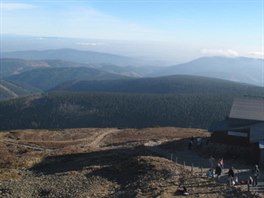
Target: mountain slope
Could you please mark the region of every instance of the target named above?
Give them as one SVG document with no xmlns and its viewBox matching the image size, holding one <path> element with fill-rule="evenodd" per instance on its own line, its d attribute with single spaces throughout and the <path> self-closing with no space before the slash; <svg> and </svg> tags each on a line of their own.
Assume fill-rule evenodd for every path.
<svg viewBox="0 0 264 198">
<path fill-rule="evenodd" d="M 127 78 L 124 76 L 120 75 L 102 71 L 93 68 L 77 67 L 73 67 L 75 68 L 68 67 L 64 68 L 60 67 L 61 68 L 41 68 L 23 72 L 23 73 L 6 77 L 6 79 L 17 82 L 22 83 L 26 83 L 30 85 L 38 88 L 44 90 L 50 89 L 59 84 L 72 80 L 101 80 L 114 79 Z"/>
<path fill-rule="evenodd" d="M 26 85 L 23 85 L 8 81 L 2 80 L 0 80 L 0 100 L 14 98 L 16 98 L 20 96 L 29 95 L 33 93 L 37 93 L 41 91 L 39 90 L 34 88 Z"/>
<path fill-rule="evenodd" d="M 29 60 L 21 59 L 7 58 L 3 58 L 1 59 L 0 60 L 0 76 L 2 77 L 6 77 L 12 75 L 19 74 L 33 69 L 46 68 L 56 68 L 67 67 L 74 68 L 81 67 L 92 68 L 111 73 L 116 74 L 127 76 L 136 77 L 141 77 L 141 75 L 137 68 L 133 67 L 122 67 L 110 64 L 89 64 L 59 60 Z"/>
<path fill-rule="evenodd" d="M 263 88 L 247 84 L 243 84 L 234 82 L 211 78 L 194 76 L 177 75 L 175 76 L 171 76 L 151 78 L 129 79 L 108 80 L 102 81 L 77 81 L 64 83 L 54 88 L 53 90 L 75 91 L 90 92 L 114 92 L 137 93 L 173 93 L 204 94 L 235 94 L 233 93 L 245 94 L 256 91 L 262 92 Z"/>
<path fill-rule="evenodd" d="M 1 59 L 0 60 L 0 69 L 1 67 L 0 74 L 3 78 L 4 77 L 12 75 L 18 74 L 34 69 L 44 68 L 48 68 L 69 67 L 93 67 L 91 66 L 86 64 L 70 62 L 59 60 L 27 60 L 23 59 L 7 58 L 3 58 Z"/>
<path fill-rule="evenodd" d="M 264 92 L 263 88 L 220 80 L 196 77 L 179 76 L 181 77 L 171 77 L 170 81 L 157 89 L 150 93 L 146 93 L 148 89 L 155 86 L 155 83 L 149 83 L 149 87 L 142 89 L 142 84 L 138 84 L 133 89 L 141 90 L 141 93 L 109 93 L 65 92 L 50 92 L 37 98 L 22 98 L 11 101 L 0 102 L 0 114 L 1 122 L 0 129 L 33 128 L 63 128 L 86 127 L 139 127 L 162 126 L 194 127 L 201 128 L 206 128 L 210 126 L 212 122 L 224 119 L 229 113 L 232 103 L 233 97 L 240 97 L 244 95 L 264 97 Z M 177 88 L 160 91 L 174 82 Z M 158 85 L 164 79 L 159 79 L 156 84 Z M 135 82 L 133 80 L 128 82 Z"/>
<path fill-rule="evenodd" d="M 43 61 L 24 60 L 20 59 L 3 58 L 1 59 L 0 60 L 0 69 L 1 67 L 0 73 L 1 77 L 4 77 L 15 74 L 18 74 L 31 69 L 41 68 L 50 67 L 50 66 L 47 62 Z"/>
<path fill-rule="evenodd" d="M 209 77 L 239 82 L 252 84 L 257 85 L 261 85 L 263 80 L 262 70 L 264 59 L 257 59 L 242 57 L 231 58 L 223 57 L 204 57 L 182 64 L 181 64 L 165 68 L 153 74 L 157 76 L 175 75 L 182 74 L 187 75 L 191 75 Z"/>
<path fill-rule="evenodd" d="M 5 58 L 16 58 L 23 59 L 36 60 L 51 59 L 55 59 L 67 61 L 77 62 L 89 64 L 103 64 L 101 63 L 111 64 L 119 66 L 130 66 L 141 65 L 141 61 L 140 61 L 136 59 L 124 56 L 115 55 L 106 53 L 102 53 L 90 51 L 86 51 L 71 49 L 57 49 L 53 50 L 45 50 L 39 51 L 35 50 L 27 51 L 5 52 L 0 55 Z"/>
</svg>

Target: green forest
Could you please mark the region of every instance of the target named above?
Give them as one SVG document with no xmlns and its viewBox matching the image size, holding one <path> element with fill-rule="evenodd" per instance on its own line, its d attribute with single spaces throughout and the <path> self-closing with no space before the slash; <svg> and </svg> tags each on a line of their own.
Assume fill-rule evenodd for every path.
<svg viewBox="0 0 264 198">
<path fill-rule="evenodd" d="M 147 127 L 170 126 L 200 128 L 209 128 L 213 122 L 225 119 L 228 115 L 234 98 L 246 96 L 260 97 L 264 97 L 264 89 L 261 87 L 215 79 L 189 76 L 169 76 L 170 77 L 134 79 L 95 81 L 77 81 L 74 83 L 69 82 L 60 87 L 61 89 L 43 93 L 37 93 L 33 95 L 21 97 L 0 102 L 0 129 L 4 130 L 34 128 L 45 128 L 49 129 L 60 128 L 103 127 L 134 127 L 136 128 Z"/>
<path fill-rule="evenodd" d="M 137 128 L 146 127 L 171 126 L 183 127 L 208 128 L 212 122 L 224 119 L 229 113 L 234 96 L 217 94 L 140 94 L 110 93 L 53 92 L 37 96 L 33 96 L 0 102 L 0 129 L 5 130 L 31 128 L 64 128 L 87 127 L 133 127 Z"/>
</svg>

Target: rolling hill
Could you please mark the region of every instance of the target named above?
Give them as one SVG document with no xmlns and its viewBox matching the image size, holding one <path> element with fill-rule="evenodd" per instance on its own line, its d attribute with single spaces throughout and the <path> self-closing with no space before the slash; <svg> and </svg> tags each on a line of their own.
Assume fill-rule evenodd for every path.
<svg viewBox="0 0 264 198">
<path fill-rule="evenodd" d="M 61 60 L 30 60 L 11 58 L 4 58 L 0 59 L 0 68 L 1 66 L 0 75 L 3 77 L 7 77 L 7 76 L 19 74 L 30 70 L 44 68 L 50 68 L 69 67 L 93 67 L 91 66 L 86 64 L 70 62 Z"/>
<path fill-rule="evenodd" d="M 179 75 L 170 76 L 151 78 L 125 79 L 112 80 L 96 81 L 75 81 L 64 83 L 54 88 L 53 90 L 73 91 L 86 92 L 113 92 L 136 93 L 165 93 L 204 94 L 233 94 L 237 93 L 246 95 L 245 94 L 253 92 L 258 92 L 262 93 L 264 90 L 263 88 L 247 84 L 243 84 L 224 80 L 211 78 L 195 76 Z"/>
<path fill-rule="evenodd" d="M 108 92 L 108 93 L 56 91 L 44 94 L 40 97 L 36 98 L 29 97 L 25 98 L 20 98 L 10 101 L 0 102 L 0 116 L 1 120 L 0 129 L 37 128 L 61 128 L 96 127 L 139 127 L 162 126 L 192 127 L 197 128 L 206 128 L 210 126 L 212 122 L 224 119 L 228 114 L 230 110 L 233 98 L 248 95 L 257 97 L 264 96 L 264 92 L 263 88 L 249 85 L 198 77 L 184 76 L 174 77 L 157 89 L 154 85 L 160 85 L 161 79 L 156 80 L 156 84 L 152 82 L 143 82 L 148 85 L 143 93 L 142 84 L 139 84 L 125 93 Z M 173 79 L 176 87 L 165 90 L 164 89 L 172 84 Z M 151 88 L 151 92 L 145 93 Z M 132 93 L 136 88 L 139 90 Z M 142 79 L 146 81 L 149 79 Z M 118 82 L 125 82 L 128 80 Z"/>
<path fill-rule="evenodd" d="M 263 64 L 264 60 L 251 58 L 241 57 L 204 57 L 188 62 L 167 67 L 157 67 L 149 65 L 140 60 L 128 57 L 104 53 L 89 51 L 84 51 L 72 49 L 55 49 L 57 50 L 27 51 L 7 52 L 1 53 L 2 57 L 11 58 L 17 58 L 28 59 L 29 70 L 33 67 L 82 67 L 95 68 L 106 72 L 133 77 L 152 77 L 174 75 L 187 75 L 207 77 L 217 78 L 231 81 L 251 84 L 261 86 L 264 84 L 264 79 L 263 74 L 264 68 Z M 7 74 L 21 73 L 26 70 L 25 67 L 25 60 L 22 65 L 21 61 L 12 65 L 11 66 L 10 59 L 5 59 L 4 64 L 2 63 L 3 67 L 8 68 L 3 70 L 2 75 L 7 76 Z M 8 67 L 5 67 L 5 64 L 9 64 Z M 15 70 L 11 69 L 15 66 Z"/>
<path fill-rule="evenodd" d="M 84 80 L 102 80 L 115 79 L 126 78 L 128 77 L 124 76 L 107 72 L 92 68 L 80 67 L 68 67 L 52 68 L 48 67 L 50 68 L 42 68 L 26 71 L 22 73 L 6 77 L 7 80 L 13 81 L 19 83 L 25 83 L 35 87 L 42 90 L 47 90 L 67 81 Z"/>
<path fill-rule="evenodd" d="M 50 66 L 47 62 L 43 61 L 26 60 L 20 59 L 19 59 L 4 58 L 0 59 L 0 69 L 1 67 L 0 73 L 1 77 L 5 77 L 11 75 L 18 74 L 28 70 L 39 68 L 41 68 L 50 67 Z"/>
<path fill-rule="evenodd" d="M 0 59 L 0 76 L 5 77 L 12 75 L 19 74 L 23 73 L 23 72 L 35 69 L 46 68 L 63 68 L 67 67 L 72 68 L 83 67 L 97 69 L 102 71 L 120 75 L 134 77 L 139 77 L 143 76 L 140 73 L 139 69 L 135 67 L 122 67 L 110 64 L 89 64 L 59 60 L 29 60 L 23 59 L 7 58 L 4 58 Z"/>
<path fill-rule="evenodd" d="M 185 75 L 189 75 L 209 77 L 222 79 L 232 81 L 257 85 L 259 86 L 262 85 L 263 77 L 262 72 L 264 59 L 258 59 L 242 57 L 229 58 L 227 57 L 203 57 L 189 62 L 173 66 L 167 67 L 153 74 L 155 76 L 177 75 L 181 74 Z"/>
<path fill-rule="evenodd" d="M 0 80 L 0 100 L 4 100 L 14 98 L 18 98 L 16 97 L 28 95 L 35 93 L 40 93 L 40 90 L 37 89 L 27 85 L 23 84 L 19 84 L 12 82 L 4 80 Z"/>
</svg>

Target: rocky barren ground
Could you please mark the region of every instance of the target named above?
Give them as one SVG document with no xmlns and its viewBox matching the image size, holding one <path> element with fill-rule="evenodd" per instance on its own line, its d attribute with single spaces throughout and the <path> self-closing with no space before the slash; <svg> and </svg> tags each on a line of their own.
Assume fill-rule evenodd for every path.
<svg viewBox="0 0 264 198">
<path fill-rule="evenodd" d="M 168 144 L 174 145 L 176 150 L 186 148 L 182 143 L 185 139 L 192 137 L 208 137 L 209 135 L 206 131 L 195 129 L 167 128 L 125 129 L 117 129 L 109 128 L 101 129 L 83 128 L 85 129 L 43 130 L 21 130 L 2 132 L 0 134 L 0 197 L 24 198 L 53 197 L 70 198 L 74 197 L 84 198 L 93 197 L 97 198 L 132 197 L 158 197 L 162 198 L 171 197 L 179 197 L 183 196 L 178 190 L 182 185 L 186 186 L 190 194 L 189 197 L 258 197 L 262 195 L 253 195 L 238 187 L 230 187 L 207 178 L 194 169 L 192 173 L 189 168 L 158 155 L 151 148 L 156 147 L 165 149 Z"/>
</svg>

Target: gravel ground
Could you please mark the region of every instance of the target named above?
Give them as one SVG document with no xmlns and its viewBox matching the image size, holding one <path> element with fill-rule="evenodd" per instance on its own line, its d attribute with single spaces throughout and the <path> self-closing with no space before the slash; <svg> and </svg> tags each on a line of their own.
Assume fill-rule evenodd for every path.
<svg viewBox="0 0 264 198">
<path fill-rule="evenodd" d="M 103 198 L 139 198 L 143 197 L 156 198 L 183 197 L 179 190 L 183 186 L 187 187 L 190 197 L 219 198 L 235 197 L 239 198 L 248 197 L 261 197 L 261 195 L 254 195 L 236 188 L 231 188 L 204 177 L 195 172 L 191 174 L 190 170 L 183 168 L 183 165 L 175 163 L 163 157 L 159 157 L 156 153 L 146 148 L 145 144 L 150 141 L 159 142 L 174 141 L 180 138 L 186 138 L 197 135 L 199 136 L 203 135 L 208 136 L 204 131 L 192 129 L 187 135 L 188 129 L 170 128 L 161 128 L 153 129 L 150 128 L 146 129 L 124 129 L 122 134 L 122 129 L 71 129 L 63 131 L 49 132 L 51 131 L 36 131 L 36 135 L 34 138 L 34 130 L 2 133 L 0 137 L 0 197 L 7 198 Z M 84 136 L 87 130 L 87 138 Z"/>
</svg>

